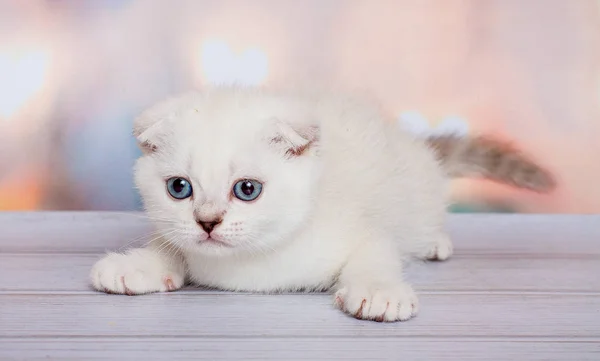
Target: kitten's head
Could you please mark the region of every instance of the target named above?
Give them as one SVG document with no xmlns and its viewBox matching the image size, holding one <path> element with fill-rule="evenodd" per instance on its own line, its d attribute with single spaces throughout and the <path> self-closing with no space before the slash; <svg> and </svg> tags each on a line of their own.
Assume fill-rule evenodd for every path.
<svg viewBox="0 0 600 361">
<path fill-rule="evenodd" d="M 134 133 L 144 153 L 136 163 L 135 180 L 142 197 L 148 216 L 154 220 L 166 240 L 188 251 L 217 255 L 264 253 L 274 249 L 287 239 L 307 221 L 313 203 L 315 188 L 319 175 L 318 141 L 319 129 L 307 103 L 297 99 L 250 90 L 230 89 L 217 89 L 205 94 L 191 93 L 160 103 L 146 111 L 135 121 Z"/>
</svg>

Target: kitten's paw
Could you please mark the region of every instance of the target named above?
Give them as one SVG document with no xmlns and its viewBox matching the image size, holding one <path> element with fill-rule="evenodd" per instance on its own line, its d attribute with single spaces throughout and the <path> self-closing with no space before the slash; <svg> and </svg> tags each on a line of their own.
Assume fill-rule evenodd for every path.
<svg viewBox="0 0 600 361">
<path fill-rule="evenodd" d="M 144 249 L 134 249 L 125 254 L 110 253 L 96 263 L 91 270 L 90 276 L 93 286 L 96 290 L 108 293 L 135 295 L 157 292 L 175 291 L 184 285 L 184 272 L 183 265 L 167 265 L 160 255 L 150 250 Z"/>
<path fill-rule="evenodd" d="M 379 322 L 385 322 L 404 321 L 408 320 L 416 315 L 418 311 L 418 299 L 414 291 L 410 285 L 402 283 L 395 285 L 388 285 L 368 286 L 352 285 L 344 287 L 337 291 L 335 295 L 334 302 L 337 307 L 346 313 L 358 319 L 371 320 Z"/>
<path fill-rule="evenodd" d="M 428 260 L 437 261 L 444 261 L 448 259 L 453 253 L 453 247 L 452 243 L 450 239 L 446 234 L 441 234 L 431 248 L 420 258 Z"/>
</svg>

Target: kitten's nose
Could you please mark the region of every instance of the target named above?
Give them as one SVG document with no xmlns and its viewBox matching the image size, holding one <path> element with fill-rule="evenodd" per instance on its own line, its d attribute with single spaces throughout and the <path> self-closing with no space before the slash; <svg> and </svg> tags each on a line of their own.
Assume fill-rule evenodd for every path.
<svg viewBox="0 0 600 361">
<path fill-rule="evenodd" d="M 222 219 L 218 219 L 207 221 L 199 220 L 198 218 L 197 222 L 202 228 L 206 233 L 210 234 L 215 227 L 222 222 Z"/>
</svg>

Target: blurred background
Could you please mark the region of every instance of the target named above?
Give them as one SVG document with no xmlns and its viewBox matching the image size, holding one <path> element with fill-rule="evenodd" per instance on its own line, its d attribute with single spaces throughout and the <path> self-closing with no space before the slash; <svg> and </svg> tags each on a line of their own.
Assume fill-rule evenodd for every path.
<svg viewBox="0 0 600 361">
<path fill-rule="evenodd" d="M 479 180 L 461 180 L 453 183 L 454 212 L 490 211 L 552 213 L 600 213 L 600 0 L 125 0 L 0 0 L 0 210 L 138 210 L 141 204 L 132 182 L 132 165 L 139 152 L 131 135 L 132 120 L 141 110 L 168 95 L 213 83 L 278 84 L 310 79 L 369 92 L 378 97 L 403 126 L 420 134 L 450 130 L 464 133 L 487 134 L 512 142 L 554 173 L 560 185 L 552 194 L 539 195 Z"/>
</svg>

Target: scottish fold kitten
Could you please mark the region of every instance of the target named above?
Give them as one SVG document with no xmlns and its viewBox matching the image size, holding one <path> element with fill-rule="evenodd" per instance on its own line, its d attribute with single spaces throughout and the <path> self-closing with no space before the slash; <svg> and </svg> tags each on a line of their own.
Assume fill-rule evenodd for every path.
<svg viewBox="0 0 600 361">
<path fill-rule="evenodd" d="M 446 260 L 452 253 L 452 245 L 444 230 L 447 201 L 446 182 L 447 176 L 476 175 L 536 190 L 552 189 L 552 178 L 542 169 L 510 148 L 491 140 L 447 136 L 420 140 L 403 131 L 374 104 L 350 97 L 223 87 L 200 93 L 189 93 L 165 101 L 147 110 L 135 121 L 134 132 L 144 153 L 135 165 L 135 178 L 149 218 L 153 220 L 162 236 L 143 248 L 132 249 L 124 253 L 110 253 L 96 263 L 91 272 L 91 281 L 96 290 L 129 295 L 180 289 L 185 281 L 226 290 L 273 292 L 289 290 L 333 290 L 335 306 L 356 318 L 379 321 L 408 320 L 418 312 L 418 300 L 412 287 L 402 279 L 403 263 L 411 256 L 427 259 Z"/>
</svg>

